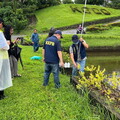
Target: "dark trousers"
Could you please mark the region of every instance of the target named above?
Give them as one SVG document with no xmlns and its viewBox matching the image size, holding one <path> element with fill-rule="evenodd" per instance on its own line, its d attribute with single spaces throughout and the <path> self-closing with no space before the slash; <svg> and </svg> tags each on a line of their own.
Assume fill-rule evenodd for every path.
<svg viewBox="0 0 120 120">
<path fill-rule="evenodd" d="M 43 86 L 47 86 L 49 81 L 49 77 L 52 72 L 54 76 L 54 79 L 55 87 L 58 88 L 60 87 L 59 72 L 59 64 L 50 64 L 46 63 L 45 66 L 44 80 Z"/>
</svg>

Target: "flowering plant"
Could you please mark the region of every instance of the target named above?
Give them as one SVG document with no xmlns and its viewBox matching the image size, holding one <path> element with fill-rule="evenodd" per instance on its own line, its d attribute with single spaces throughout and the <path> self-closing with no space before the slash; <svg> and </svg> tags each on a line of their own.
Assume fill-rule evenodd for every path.
<svg viewBox="0 0 120 120">
<path fill-rule="evenodd" d="M 100 95 L 104 95 L 107 99 L 108 97 L 109 101 L 113 102 L 113 101 L 117 103 L 120 103 L 120 90 L 119 92 L 120 88 L 119 90 L 120 84 L 120 79 L 118 76 L 117 78 L 117 73 L 115 72 L 112 73 L 112 75 L 106 75 L 105 73 L 105 69 L 101 70 L 100 67 L 101 66 L 96 67 L 93 65 L 92 64 L 89 68 L 88 65 L 85 69 L 86 72 L 90 72 L 86 75 L 85 73 L 81 72 L 80 71 L 79 83 L 77 84 L 77 88 L 80 89 L 84 88 L 84 87 L 89 89 L 90 90 L 97 90 L 102 94 Z"/>
</svg>

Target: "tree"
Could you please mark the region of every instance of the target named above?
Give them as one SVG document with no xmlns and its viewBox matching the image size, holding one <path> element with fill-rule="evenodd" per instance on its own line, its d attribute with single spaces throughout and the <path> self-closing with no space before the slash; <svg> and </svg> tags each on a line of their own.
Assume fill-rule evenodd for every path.
<svg viewBox="0 0 120 120">
<path fill-rule="evenodd" d="M 59 5 L 61 2 L 61 0 L 47 0 L 47 4 L 51 5 L 49 6 Z"/>
<path fill-rule="evenodd" d="M 114 8 L 120 9 L 120 0 L 111 0 L 111 3 L 109 3 L 110 6 Z"/>
<path fill-rule="evenodd" d="M 87 0 L 87 4 L 96 5 L 103 5 L 104 4 L 104 0 Z M 85 2 L 85 0 L 75 0 L 75 3 L 78 4 L 84 4 Z"/>
<path fill-rule="evenodd" d="M 63 2 L 63 4 L 73 4 L 73 1 L 71 0 L 62 0 Z"/>
<path fill-rule="evenodd" d="M 17 1 L 15 0 L 13 0 L 13 8 L 14 12 L 16 12 L 17 6 Z"/>
<path fill-rule="evenodd" d="M 83 0 L 75 0 L 74 3 L 77 4 L 84 4 L 86 2 Z"/>
</svg>

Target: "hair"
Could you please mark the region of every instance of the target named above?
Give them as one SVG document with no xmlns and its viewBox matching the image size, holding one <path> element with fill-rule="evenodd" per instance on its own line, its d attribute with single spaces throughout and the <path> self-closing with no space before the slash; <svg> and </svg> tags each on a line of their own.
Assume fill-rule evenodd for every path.
<svg viewBox="0 0 120 120">
<path fill-rule="evenodd" d="M 4 35 L 7 40 L 11 40 L 11 36 L 10 31 L 12 28 L 12 26 L 8 25 L 7 24 L 4 28 Z"/>
<path fill-rule="evenodd" d="M 0 20 L 0 24 L 1 22 L 4 28 L 5 26 L 4 21 L 1 17 Z"/>
<path fill-rule="evenodd" d="M 55 33 L 56 29 L 53 27 L 51 27 L 49 33 L 48 32 L 48 37 L 50 37 Z"/>
</svg>

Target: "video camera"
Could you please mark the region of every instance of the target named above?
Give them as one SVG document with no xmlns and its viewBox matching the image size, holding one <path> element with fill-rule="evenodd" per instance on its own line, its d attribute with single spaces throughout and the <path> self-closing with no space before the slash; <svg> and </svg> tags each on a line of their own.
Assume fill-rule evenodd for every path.
<svg viewBox="0 0 120 120">
<path fill-rule="evenodd" d="M 17 37 L 16 40 L 20 41 L 20 44 L 23 44 L 24 40 L 24 37 Z"/>
</svg>

